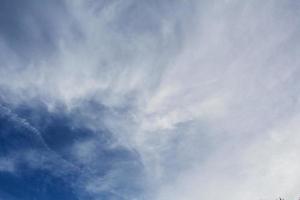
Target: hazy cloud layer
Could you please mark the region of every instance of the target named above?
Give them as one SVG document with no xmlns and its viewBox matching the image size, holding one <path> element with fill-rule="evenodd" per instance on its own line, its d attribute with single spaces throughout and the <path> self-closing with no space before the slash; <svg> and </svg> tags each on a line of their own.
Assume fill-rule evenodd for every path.
<svg viewBox="0 0 300 200">
<path fill-rule="evenodd" d="M 26 3 L 1 1 L 0 39 L 0 81 L 1 119 L 10 121 L 8 126 L 1 126 L 3 135 L 14 134 L 21 139 L 19 128 L 27 133 L 24 140 L 29 142 L 22 153 L 12 148 L 14 142 L 1 150 L 0 172 L 18 174 L 20 163 L 29 163 L 31 169 L 43 169 L 66 182 L 72 182 L 70 186 L 75 199 L 141 199 L 168 200 L 229 199 L 233 200 L 272 199 L 281 196 L 291 199 L 299 198 L 300 172 L 297 157 L 300 152 L 299 132 L 300 52 L 299 40 L 300 28 L 300 4 L 295 1 L 255 1 L 243 2 L 235 0 L 219 1 L 134 1 L 95 1 L 67 0 L 63 2 L 53 1 L 42 3 L 33 0 Z M 2 136 L 7 143 L 14 141 L 14 137 Z"/>
</svg>

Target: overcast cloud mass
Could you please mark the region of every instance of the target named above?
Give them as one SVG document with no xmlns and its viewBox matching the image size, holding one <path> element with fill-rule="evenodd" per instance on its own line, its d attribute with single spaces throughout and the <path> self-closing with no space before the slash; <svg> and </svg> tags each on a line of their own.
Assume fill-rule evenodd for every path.
<svg viewBox="0 0 300 200">
<path fill-rule="evenodd" d="M 11 0 L 0 0 L 0 200 L 7 200 L 152 200 L 272 200 L 280 196 L 290 200 L 300 198 L 300 12 L 300 0 L 251 0 L 247 1 L 233 0 L 76 0 L 29 0 L 25 1 Z"/>
</svg>

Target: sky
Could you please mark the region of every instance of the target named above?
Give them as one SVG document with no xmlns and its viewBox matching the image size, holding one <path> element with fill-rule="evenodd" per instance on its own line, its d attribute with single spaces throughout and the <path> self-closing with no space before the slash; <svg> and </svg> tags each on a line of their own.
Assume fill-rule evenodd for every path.
<svg viewBox="0 0 300 200">
<path fill-rule="evenodd" d="M 242 1 L 234 0 L 45 0 L 0 0 L 0 200 L 217 200 L 273 200 L 281 196 L 290 200 L 300 198 L 300 78 L 300 1 L 260 0 Z"/>
</svg>

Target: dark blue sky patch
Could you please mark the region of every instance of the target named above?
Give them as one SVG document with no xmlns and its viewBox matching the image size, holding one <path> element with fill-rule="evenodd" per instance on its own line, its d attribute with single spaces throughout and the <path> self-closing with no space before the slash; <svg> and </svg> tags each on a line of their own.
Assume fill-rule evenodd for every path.
<svg viewBox="0 0 300 200">
<path fill-rule="evenodd" d="M 0 155 L 3 154 L 7 154 L 12 149 L 16 149 L 20 151 L 25 150 L 29 148 L 42 149 L 46 147 L 41 143 L 41 142 L 40 138 L 27 127 L 24 125 L 25 121 L 18 121 L 22 118 L 15 118 L 15 116 L 11 116 L 3 110 L 1 110 L 0 117 Z"/>
<path fill-rule="evenodd" d="M 29 168 L 23 166 L 20 171 L 16 174 L 7 173 L 3 172 L 0 172 L 0 193 L 9 194 L 16 199 L 23 200 L 32 200 L 34 199 L 39 200 L 68 199 L 73 200 L 78 199 L 74 193 L 74 192 L 66 180 L 55 176 L 46 170 L 41 170 L 37 169 L 33 170 Z"/>
<path fill-rule="evenodd" d="M 10 114 L 2 114 L 0 120 L 0 157 L 13 159 L 16 166 L 16 172 L 1 172 L 0 177 L 0 188 L 3 194 L 11 195 L 17 198 L 24 197 L 23 199 L 65 199 L 65 195 L 70 194 L 70 199 L 80 198 L 84 196 L 89 199 L 106 198 L 110 199 L 117 198 L 119 194 L 128 197 L 136 196 L 142 192 L 142 178 L 143 170 L 138 153 L 121 146 L 112 146 L 115 140 L 110 132 L 104 128 L 97 131 L 87 128 L 82 120 L 81 124 L 77 115 L 81 112 L 68 112 L 62 108 L 57 110 L 57 112 L 49 112 L 43 103 L 34 102 L 33 106 L 27 106 L 23 104 L 16 107 L 9 107 L 10 105 L 6 103 L 4 107 L 11 111 Z M 87 185 L 96 184 L 92 187 L 98 187 L 98 180 L 104 180 L 103 184 L 109 183 L 110 187 L 105 190 L 93 191 L 88 191 Z M 105 110 L 104 108 L 98 106 L 98 112 Z M 40 139 L 33 130 L 37 130 L 41 137 Z M 7 183 L 7 187 L 1 187 L 1 183 Z M 96 104 L 89 104 L 89 106 L 94 106 L 97 111 Z M 85 143 L 87 143 L 87 153 L 84 147 Z M 80 146 L 79 150 L 75 151 L 73 150 Z M 22 187 L 23 184 L 27 186 Z"/>
</svg>

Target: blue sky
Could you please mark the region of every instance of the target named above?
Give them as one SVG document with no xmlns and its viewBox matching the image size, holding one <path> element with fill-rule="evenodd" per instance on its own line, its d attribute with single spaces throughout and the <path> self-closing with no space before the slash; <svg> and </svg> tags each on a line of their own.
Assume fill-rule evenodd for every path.
<svg viewBox="0 0 300 200">
<path fill-rule="evenodd" d="M 232 200 L 274 199 L 280 196 L 296 200 L 300 195 L 300 163 L 298 159 L 300 142 L 300 106 L 299 102 L 300 82 L 300 40 L 300 3 L 292 0 L 241 1 L 235 0 L 206 1 L 162 0 L 62 0 L 30 0 L 26 1 L 0 0 L 0 200 L 57 200 L 61 199 L 80 200 L 92 199 L 115 200 L 213 200 L 217 199 Z"/>
</svg>

